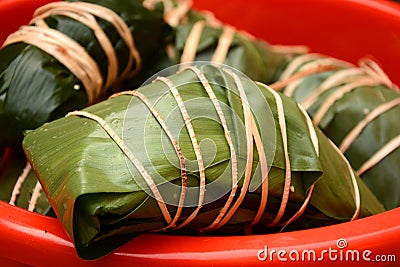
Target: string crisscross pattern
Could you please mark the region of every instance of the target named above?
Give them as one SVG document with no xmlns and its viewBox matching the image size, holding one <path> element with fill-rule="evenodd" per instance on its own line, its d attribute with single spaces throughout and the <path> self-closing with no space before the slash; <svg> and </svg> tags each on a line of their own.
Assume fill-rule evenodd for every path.
<svg viewBox="0 0 400 267">
<path fill-rule="evenodd" d="M 245 198 L 248 192 L 252 177 L 254 148 L 259 156 L 259 163 L 261 168 L 262 182 L 260 186 L 261 194 L 259 206 L 255 215 L 248 227 L 249 228 L 259 223 L 265 213 L 268 199 L 268 162 L 255 116 L 251 110 L 243 82 L 237 74 L 228 68 L 222 68 L 223 73 L 232 79 L 241 101 L 241 108 L 243 112 L 243 120 L 245 128 L 246 154 L 246 162 L 242 186 L 238 187 L 238 171 L 237 154 L 223 110 L 206 75 L 198 67 L 192 66 L 182 70 L 194 73 L 198 83 L 200 83 L 207 94 L 219 118 L 230 153 L 231 175 L 231 188 L 225 202 L 209 225 L 198 230 L 203 232 L 216 230 L 226 225 L 235 214 Z M 181 193 L 178 205 L 174 215 L 170 214 L 169 210 L 151 175 L 137 158 L 105 120 L 96 115 L 83 111 L 70 112 L 67 116 L 77 116 L 92 120 L 100 125 L 132 163 L 143 177 L 157 202 L 164 219 L 167 225 L 157 231 L 169 229 L 180 229 L 186 226 L 194 220 L 203 208 L 206 191 L 206 176 L 201 149 L 196 135 L 196 131 L 191 122 L 190 111 L 186 106 L 177 86 L 169 77 L 158 77 L 154 81 L 166 87 L 176 103 L 188 132 L 192 147 L 195 153 L 199 175 L 199 190 L 197 206 L 191 213 L 182 217 L 187 189 L 187 173 L 185 159 L 178 141 L 153 102 L 140 91 L 127 91 L 116 94 L 111 97 L 118 97 L 124 95 L 135 97 L 144 104 L 166 134 L 174 148 L 180 162 L 181 174 Z M 309 188 L 303 204 L 288 220 L 281 222 L 289 200 L 290 191 L 294 190 L 291 184 L 291 165 L 288 148 L 288 139 L 285 120 L 285 109 L 280 95 L 266 85 L 259 83 L 258 86 L 268 90 L 274 97 L 277 106 L 279 126 L 285 158 L 285 180 L 280 207 L 275 217 L 268 226 L 272 227 L 281 226 L 285 227 L 301 216 L 307 208 L 314 189 L 314 184 Z M 307 124 L 311 140 L 317 155 L 319 155 L 318 138 L 311 120 L 303 109 L 299 107 Z M 356 209 L 352 219 L 357 218 L 360 208 L 360 198 L 357 183 L 354 175 L 352 175 L 356 201 Z M 348 171 L 353 172 L 349 164 L 347 164 Z"/>
<path fill-rule="evenodd" d="M 275 90 L 279 91 L 284 89 L 284 95 L 292 96 L 307 77 L 322 72 L 333 71 L 331 75 L 326 79 L 303 100 L 300 103 L 303 108 L 307 110 L 320 99 L 323 94 L 332 90 L 332 92 L 319 106 L 313 118 L 313 123 L 320 125 L 330 109 L 347 94 L 357 89 L 359 89 L 382 85 L 394 90 L 399 89 L 389 78 L 378 64 L 374 61 L 368 58 L 361 59 L 358 67 L 347 62 L 315 53 L 310 53 L 299 56 L 290 62 L 281 75 L 280 80 L 270 85 Z M 364 129 L 376 119 L 396 107 L 400 104 L 400 99 L 398 98 L 378 105 L 373 109 L 366 112 L 365 117 L 354 126 L 346 135 L 338 146 L 342 154 L 345 153 L 362 133 Z M 357 174 L 361 175 L 375 166 L 391 153 L 400 147 L 400 134 L 390 140 L 356 170 Z"/>
</svg>

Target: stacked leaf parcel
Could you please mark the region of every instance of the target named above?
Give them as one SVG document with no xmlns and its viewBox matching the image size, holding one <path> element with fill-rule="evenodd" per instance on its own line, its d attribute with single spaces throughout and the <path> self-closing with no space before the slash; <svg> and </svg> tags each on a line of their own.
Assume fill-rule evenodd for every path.
<svg viewBox="0 0 400 267">
<path fill-rule="evenodd" d="M 100 257 L 134 236 L 147 231 L 203 232 L 239 234 L 253 226 L 256 232 L 267 232 L 287 226 L 294 230 L 340 222 L 380 213 L 385 209 L 355 173 L 339 150 L 314 126 L 304 110 L 291 99 L 274 91 L 263 84 L 254 82 L 229 68 L 209 65 L 182 69 L 179 73 L 166 77 L 159 77 L 152 83 L 133 91 L 127 91 L 83 110 L 69 113 L 66 117 L 44 125 L 36 130 L 27 133 L 23 143 L 26 154 L 40 180 L 58 218 L 73 241 L 78 254 L 87 260 Z"/>
<path fill-rule="evenodd" d="M 21 207 L 38 212 L 49 211 L 49 206 L 29 163 L 24 163 L 25 157 L 18 151 L 23 131 L 37 128 L 44 123 L 64 116 L 67 112 L 82 108 L 105 99 L 112 93 L 117 91 L 137 88 L 149 77 L 165 68 L 176 64 L 200 60 L 224 63 L 244 72 L 253 79 L 267 83 L 273 82 L 279 77 L 279 73 L 294 56 L 306 51 L 305 47 L 292 47 L 272 46 L 245 33 L 236 31 L 233 27 L 221 24 L 211 14 L 192 10 L 190 1 L 118 1 L 102 0 L 100 1 L 62 1 L 49 4 L 38 9 L 35 13 L 30 25 L 23 27 L 8 38 L 0 52 L 0 97 L 0 122 L 7 127 L 0 132 L 0 155 L 7 151 L 0 169 L 0 199 Z"/>
<path fill-rule="evenodd" d="M 314 123 L 336 144 L 349 161 L 353 168 L 387 209 L 392 209 L 400 206 L 400 125 L 399 121 L 400 109 L 400 92 L 398 87 L 394 85 L 375 61 L 367 58 L 361 59 L 358 67 L 343 61 L 323 55 L 310 53 L 293 58 L 282 73 L 279 81 L 271 86 L 289 96 L 293 98 L 304 107 L 312 118 Z"/>
<path fill-rule="evenodd" d="M 83 2 L 73 1 L 54 2 L 40 8 L 36 11 L 30 25 L 21 27 L 18 31 L 8 37 L 0 51 L 0 123 L 7 126 L 0 133 L 0 146 L 19 145 L 24 130 L 37 128 L 46 122 L 63 116 L 69 111 L 82 108 L 105 99 L 115 90 L 119 90 L 123 81 L 139 75 L 143 70 L 164 47 L 172 31 L 163 18 L 162 10 L 149 10 L 142 5 L 142 1 L 106 0 L 88 0 Z"/>
</svg>

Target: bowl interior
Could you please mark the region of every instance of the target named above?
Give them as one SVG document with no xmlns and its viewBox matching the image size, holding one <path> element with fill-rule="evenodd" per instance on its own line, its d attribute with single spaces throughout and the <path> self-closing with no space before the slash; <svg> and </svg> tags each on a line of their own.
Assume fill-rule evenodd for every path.
<svg viewBox="0 0 400 267">
<path fill-rule="evenodd" d="M 309 230 L 258 236 L 224 237 L 183 237 L 146 234 L 128 243 L 109 256 L 94 262 L 86 262 L 77 258 L 72 244 L 56 220 L 26 211 L 0 201 L 0 244 L 7 244 L 0 251 L 0 263 L 4 262 L 9 266 L 22 264 L 39 265 L 43 264 L 65 266 L 112 266 L 154 265 L 161 262 L 165 265 L 206 265 L 231 266 L 243 264 L 256 265 L 266 264 L 257 258 L 257 253 L 266 246 L 272 249 L 278 250 L 283 248 L 323 250 L 330 246 L 334 248 L 338 239 L 345 238 L 352 249 L 364 250 L 369 249 L 376 253 L 399 253 L 397 239 L 400 235 L 400 227 L 397 222 L 400 217 L 400 208 L 378 215 L 352 222 Z M 290 0 L 255 0 L 251 1 L 235 0 L 217 2 L 210 0 L 194 0 L 195 7 L 212 11 L 220 19 L 267 41 L 274 44 L 308 45 L 312 51 L 327 54 L 355 63 L 364 56 L 371 56 L 377 59 L 393 81 L 400 85 L 400 73 L 397 68 L 400 57 L 400 9 L 395 3 L 357 0 L 347 1 L 327 0 L 323 1 L 313 0 L 302 1 Z M 0 0 L 0 43 L 4 41 L 7 35 L 29 22 L 35 8 L 51 1 L 47 0 Z M 274 259 L 275 266 L 282 263 Z"/>
</svg>

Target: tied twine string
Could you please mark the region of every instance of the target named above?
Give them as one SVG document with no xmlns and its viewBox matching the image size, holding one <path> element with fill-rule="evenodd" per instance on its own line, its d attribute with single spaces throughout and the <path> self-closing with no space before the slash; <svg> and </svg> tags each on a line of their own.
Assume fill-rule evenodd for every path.
<svg viewBox="0 0 400 267">
<path fill-rule="evenodd" d="M 22 185 L 26 179 L 28 175 L 31 170 L 31 165 L 27 162 L 22 172 L 19 176 L 15 185 L 14 186 L 9 204 L 15 206 L 16 201 L 21 189 Z"/>
<path fill-rule="evenodd" d="M 219 228 L 226 224 L 230 220 L 237 210 L 242 202 L 247 192 L 248 187 L 250 183 L 251 173 L 252 169 L 253 153 L 253 143 L 252 134 L 253 130 L 251 126 L 251 118 L 252 114 L 248 104 L 247 98 L 244 91 L 242 83 L 240 81 L 239 77 L 235 74 L 229 69 L 224 69 L 225 72 L 231 75 L 234 79 L 236 85 L 239 92 L 240 99 L 242 100 L 242 105 L 244 116 L 244 121 L 246 133 L 247 154 L 246 163 L 245 175 L 241 191 L 238 197 L 233 205 L 226 214 L 214 228 Z M 202 229 L 207 230 L 208 228 Z"/>
<path fill-rule="evenodd" d="M 375 108 L 366 115 L 363 120 L 359 121 L 357 125 L 348 133 L 339 146 L 340 149 L 344 154 L 359 135 L 360 135 L 363 130 L 368 124 L 381 115 L 393 108 L 399 105 L 400 105 L 400 98 L 398 98 L 380 105 Z"/>
<path fill-rule="evenodd" d="M 180 162 L 181 180 L 181 186 L 182 188 L 177 210 L 174 218 L 169 225 L 162 229 L 163 230 L 176 226 L 176 224 L 179 219 L 183 209 L 187 188 L 187 177 L 186 160 L 183 154 L 178 142 L 172 133 L 161 114 L 157 111 L 154 105 L 146 96 L 141 93 L 137 91 L 126 91 L 115 94 L 110 98 L 113 98 L 122 95 L 129 95 L 134 96 L 140 99 L 147 107 L 152 114 L 154 116 L 165 132 L 170 140 L 178 156 Z"/>
<path fill-rule="evenodd" d="M 23 26 L 16 32 L 10 35 L 3 45 L 3 47 L 18 42 L 23 42 L 37 47 L 55 58 L 64 65 L 81 81 L 84 86 L 88 96 L 88 103 L 93 105 L 100 97 L 102 92 L 121 80 L 126 79 L 136 74 L 139 70 L 141 66 L 141 58 L 135 46 L 134 40 L 129 28 L 123 20 L 113 11 L 105 7 L 94 4 L 77 2 L 68 2 L 62 1 L 48 4 L 36 10 L 33 18 L 30 23 L 34 26 Z M 83 24 L 92 30 L 101 47 L 106 55 L 108 63 L 107 80 L 105 81 L 101 74 L 99 66 L 96 62 L 81 45 L 71 38 L 64 34 L 51 28 L 45 23 L 45 19 L 52 15 L 60 15 L 69 17 Z M 118 77 L 119 67 L 115 50 L 111 42 L 98 23 L 96 17 L 103 19 L 112 24 L 128 48 L 129 49 L 128 64 Z"/>
<path fill-rule="evenodd" d="M 308 115 L 304 108 L 300 105 L 298 103 L 298 108 L 302 113 L 306 121 L 306 122 L 309 132 L 313 146 L 317 156 L 319 157 L 320 153 L 319 152 L 319 146 L 318 139 L 317 135 L 315 131 L 314 125 Z M 299 210 L 290 218 L 284 223 L 283 222 L 283 226 L 280 231 L 282 232 L 288 225 L 296 220 L 303 214 L 307 207 L 311 198 L 313 191 L 315 187 L 315 184 L 312 184 L 308 190 L 305 200 Z"/>
<path fill-rule="evenodd" d="M 193 26 L 190 33 L 189 34 L 184 47 L 180 63 L 182 64 L 189 63 L 193 62 L 195 58 L 198 45 L 200 42 L 200 38 L 203 30 L 205 26 L 205 21 L 197 21 Z"/>
<path fill-rule="evenodd" d="M 199 169 L 200 178 L 199 195 L 198 207 L 190 214 L 182 224 L 177 227 L 178 230 L 183 227 L 195 219 L 195 218 L 203 205 L 205 194 L 206 179 L 205 174 L 205 170 L 203 158 L 200 150 L 200 146 L 192 124 L 190 116 L 182 98 L 178 90 L 175 85 L 170 79 L 163 77 L 158 77 L 155 81 L 160 81 L 167 85 L 175 100 L 178 106 L 183 119 L 191 141 L 195 154 Z"/>
<path fill-rule="evenodd" d="M 154 81 L 164 83 L 172 94 L 181 112 L 182 117 L 188 130 L 197 159 L 199 165 L 200 179 L 199 197 L 198 206 L 180 225 L 176 225 L 184 206 L 184 201 L 186 189 L 186 170 L 185 159 L 179 146 L 178 142 L 173 136 L 165 121 L 148 98 L 141 93 L 136 91 L 121 92 L 112 96 L 131 95 L 136 97 L 144 103 L 166 133 L 172 143 L 180 161 L 182 180 L 182 189 L 177 211 L 173 220 L 171 217 L 165 203 L 152 178 L 139 161 L 110 126 L 101 118 L 96 115 L 83 111 L 77 111 L 71 112 L 66 116 L 78 116 L 87 118 L 93 120 L 99 124 L 119 147 L 128 158 L 139 171 L 148 185 L 157 201 L 164 218 L 168 225 L 160 230 L 164 230 L 170 228 L 180 229 L 195 219 L 201 208 L 204 200 L 205 188 L 205 172 L 200 149 L 193 126 L 191 124 L 190 116 L 176 87 L 170 79 L 163 77 L 159 77 Z M 208 81 L 202 72 L 195 67 L 190 67 L 186 71 L 193 71 L 197 76 L 206 91 L 218 114 L 224 131 L 225 137 L 230 149 L 232 160 L 232 185 L 231 192 L 224 206 L 220 209 L 219 213 L 214 220 L 209 226 L 199 230 L 200 232 L 215 230 L 225 225 L 233 216 L 246 196 L 252 173 L 253 149 L 254 141 L 260 157 L 262 177 L 262 196 L 259 208 L 250 226 L 258 223 L 264 213 L 268 197 L 268 173 L 266 157 L 262 144 L 261 138 L 252 113 L 247 102 L 247 98 L 240 78 L 229 69 L 224 69 L 234 80 L 242 100 L 242 106 L 245 120 L 247 149 L 246 171 L 243 185 L 240 194 L 234 202 L 235 193 L 237 189 L 237 157 L 223 111 Z"/>
<path fill-rule="evenodd" d="M 232 185 L 231 192 L 225 204 L 218 215 L 212 223 L 207 227 L 202 230 L 205 231 L 216 229 L 225 215 L 229 208 L 236 194 L 237 188 L 238 179 L 237 158 L 236 151 L 234 146 L 232 140 L 227 124 L 226 119 L 220 104 L 210 85 L 208 81 L 202 72 L 198 68 L 194 67 L 189 67 L 188 70 L 193 71 L 197 76 L 207 93 L 216 110 L 223 128 L 225 137 L 226 140 L 230 149 L 231 162 L 232 168 Z"/>
<path fill-rule="evenodd" d="M 35 185 L 34 190 L 33 190 L 31 198 L 29 202 L 28 211 L 34 211 L 35 208 L 38 200 L 41 194 L 42 189 L 41 185 L 39 181 L 37 181 Z"/>
<path fill-rule="evenodd" d="M 296 213 L 290 218 L 285 222 L 280 224 L 282 227 L 280 231 L 281 232 L 290 224 L 299 218 L 305 211 L 308 205 L 315 187 L 315 184 L 313 183 L 308 190 L 307 193 L 306 197 L 302 205 Z M 299 110 L 301 111 L 306 121 L 306 122 L 309 132 L 313 146 L 317 156 L 319 157 L 319 146 L 318 139 L 313 123 L 304 109 L 301 105 L 298 105 Z"/>
<path fill-rule="evenodd" d="M 300 104 L 306 109 L 310 108 L 325 92 L 335 89 L 335 91 L 320 105 L 312 121 L 317 125 L 319 125 L 331 107 L 348 93 L 358 88 L 382 85 L 394 90 L 398 90 L 398 88 L 390 79 L 378 64 L 378 63 L 368 58 L 360 59 L 358 68 L 346 62 L 318 54 L 305 54 L 298 57 L 291 62 L 282 73 L 279 81 L 270 86 L 275 90 L 281 90 L 285 89 L 284 93 L 289 96 L 293 96 L 295 91 L 304 80 L 308 76 L 322 72 L 334 70 L 335 72 L 323 82 L 308 96 Z M 345 137 L 339 146 L 341 152 L 344 154 L 360 135 L 367 125 L 393 108 L 399 105 L 400 99 L 395 100 L 384 103 L 376 107 L 367 113 L 364 119 L 359 122 Z M 368 160 L 357 170 L 357 174 L 361 175 L 376 165 L 396 149 L 400 147 L 400 134 L 389 141 Z"/>
<path fill-rule="evenodd" d="M 313 122 L 317 125 L 319 125 L 329 110 L 336 102 L 344 97 L 346 93 L 348 93 L 359 88 L 366 88 L 366 86 L 373 86 L 381 84 L 379 82 L 368 77 L 364 77 L 366 78 L 361 78 L 355 81 L 341 86 L 324 101 L 318 109 L 313 119 Z"/>
<path fill-rule="evenodd" d="M 66 116 L 78 116 L 90 119 L 98 123 L 128 158 L 142 176 L 152 192 L 154 197 L 156 200 L 159 207 L 164 218 L 167 223 L 171 223 L 172 219 L 170 215 L 167 207 L 154 181 L 143 165 L 136 157 L 130 149 L 125 145 L 123 141 L 104 119 L 94 114 L 84 111 L 74 111 L 67 114 Z"/>
<path fill-rule="evenodd" d="M 18 178 L 17 181 L 14 186 L 13 189 L 10 200 L 9 199 L 9 204 L 15 206 L 22 187 L 24 182 L 25 182 L 28 177 L 29 174 L 32 170 L 31 166 L 29 162 L 27 162 L 24 168 Z M 41 184 L 37 181 L 33 190 L 32 193 L 30 200 L 29 199 L 28 211 L 34 211 L 36 207 L 37 203 L 38 200 L 41 194 L 42 189 Z"/>
<path fill-rule="evenodd" d="M 362 174 L 373 167 L 381 161 L 388 155 L 400 147 L 400 135 L 397 135 L 396 137 L 391 140 L 387 143 L 373 155 L 370 159 L 363 163 L 361 167 L 357 170 L 357 174 L 361 176 Z"/>
<path fill-rule="evenodd" d="M 291 180 L 290 167 L 289 153 L 287 149 L 287 143 L 286 124 L 284 118 L 284 107 L 280 96 L 270 87 L 261 83 L 257 83 L 268 91 L 273 94 L 277 106 L 278 116 L 278 120 L 281 131 L 281 135 L 283 142 L 283 147 L 286 166 L 286 173 L 282 201 L 278 213 L 269 226 L 282 225 L 281 232 L 291 223 L 300 217 L 304 212 L 310 200 L 315 187 L 313 183 L 308 190 L 305 200 L 299 210 L 290 218 L 286 222 L 279 224 L 280 221 L 284 214 L 288 200 L 291 188 L 290 184 Z M 336 146 L 332 143 L 334 148 L 340 155 L 343 160 L 350 175 L 353 186 L 355 199 L 355 211 L 351 219 L 354 220 L 358 218 L 361 209 L 360 194 L 357 181 L 354 172 L 346 158 L 342 155 Z M 317 135 L 313 123 L 304 109 L 301 105 L 297 105 L 305 118 L 307 125 L 314 149 L 319 156 L 319 147 Z"/>
<path fill-rule="evenodd" d="M 164 12 L 164 20 L 171 26 L 175 27 L 182 23 L 187 19 L 187 15 L 192 7 L 194 1 L 190 0 L 174 0 L 176 1 L 168 0 L 143 0 L 143 6 L 150 10 L 155 10 L 156 4 L 161 3 L 163 4 Z"/>
<path fill-rule="evenodd" d="M 285 162 L 285 179 L 281 203 L 278 212 L 272 222 L 270 222 L 268 226 L 275 226 L 280 221 L 284 214 L 289 198 L 290 191 L 291 185 L 291 165 L 289 157 L 287 129 L 286 124 L 283 103 L 281 97 L 274 91 L 269 87 L 261 83 L 258 83 L 273 95 L 277 106 L 278 121 L 280 129 L 284 154 Z"/>
<path fill-rule="evenodd" d="M 199 44 L 205 27 L 210 27 L 216 29 L 222 29 L 222 32 L 219 37 L 217 46 L 215 49 L 210 61 L 213 63 L 223 64 L 228 56 L 229 50 L 236 35 L 253 42 L 256 38 L 247 32 L 243 31 L 238 31 L 231 25 L 224 24 L 215 18 L 214 14 L 204 11 L 198 12 L 204 16 L 204 20 L 200 20 L 194 23 L 188 36 L 185 43 L 181 57 L 180 62 L 182 65 L 181 70 L 185 68 L 195 60 Z M 308 52 L 309 48 L 305 46 L 274 45 L 269 45 L 272 52 L 284 54 L 290 56 L 297 54 L 302 54 Z M 172 60 L 175 57 L 171 51 L 166 52 Z M 169 2 L 168 0 L 146 0 L 152 2 L 156 1 Z M 182 21 L 183 13 L 182 16 L 178 17 Z"/>
</svg>

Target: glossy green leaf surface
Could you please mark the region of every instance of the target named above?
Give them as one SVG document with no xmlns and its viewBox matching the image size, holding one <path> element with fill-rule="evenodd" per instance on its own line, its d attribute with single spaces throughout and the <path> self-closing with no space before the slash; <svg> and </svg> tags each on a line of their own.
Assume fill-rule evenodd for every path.
<svg viewBox="0 0 400 267">
<path fill-rule="evenodd" d="M 127 156 L 105 130 L 94 120 L 79 116 L 69 116 L 44 125 L 36 130 L 27 133 L 23 145 L 27 156 L 45 189 L 58 218 L 74 242 L 79 256 L 89 259 L 99 257 L 109 252 L 127 239 L 144 232 L 158 230 L 167 225 L 149 188 L 143 180 L 142 173 L 128 160 Z M 308 227 L 342 222 L 351 219 L 356 209 L 356 198 L 351 169 L 347 168 L 344 159 L 320 130 L 315 130 L 319 146 L 318 154 L 314 148 L 305 116 L 291 98 L 280 95 L 283 104 L 292 179 L 289 200 L 282 223 L 294 215 L 303 203 L 311 186 L 315 187 L 308 207 L 301 218 L 289 225 L 291 229 L 303 229 Z M 166 132 L 142 101 L 135 96 L 121 95 L 89 107 L 84 110 L 103 119 L 123 141 L 156 183 L 171 215 L 175 214 L 181 187 L 179 160 L 173 145 L 165 136 Z M 171 229 L 173 233 L 192 234 L 212 223 L 227 200 L 232 184 L 230 148 L 224 138 L 224 132 L 208 95 L 194 72 L 188 69 L 167 78 L 174 83 L 185 104 L 200 145 L 200 151 L 205 165 L 206 183 L 205 200 L 213 200 L 203 204 L 195 219 L 181 230 Z M 276 215 L 282 200 L 286 166 L 284 151 L 282 147 L 283 137 L 278 118 L 276 101 L 271 92 L 241 76 L 240 80 L 257 124 L 270 169 L 268 176 L 269 195 L 266 208 L 255 230 L 266 233 L 277 229 L 267 227 Z M 170 88 L 159 80 L 137 90 L 152 102 L 178 141 L 187 162 L 187 193 L 183 210 L 177 224 L 185 220 L 198 205 L 200 170 L 187 128 Z M 245 123 L 243 98 L 239 97 L 238 84 L 228 72 L 218 67 L 206 65 L 199 67 L 211 85 L 212 89 L 223 108 L 229 130 L 236 143 L 239 177 L 239 190 L 233 200 L 237 200 L 244 181 L 248 148 L 242 137 L 247 130 L 239 125 Z M 261 198 L 260 171 L 259 150 L 254 149 L 251 183 L 241 204 L 224 226 L 210 234 L 239 234 L 251 223 L 259 207 Z M 361 201 L 360 218 L 384 211 L 383 207 L 360 179 L 356 177 Z M 213 194 L 219 194 L 214 200 Z"/>
</svg>

